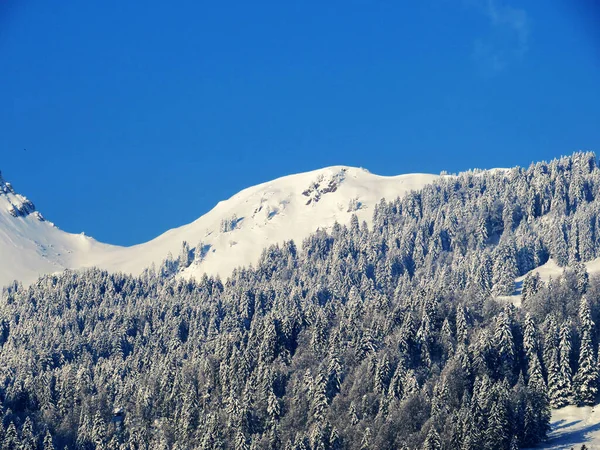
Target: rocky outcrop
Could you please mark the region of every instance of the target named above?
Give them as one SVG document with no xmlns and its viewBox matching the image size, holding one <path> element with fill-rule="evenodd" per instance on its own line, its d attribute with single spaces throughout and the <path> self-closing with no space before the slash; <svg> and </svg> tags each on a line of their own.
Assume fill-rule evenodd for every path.
<svg viewBox="0 0 600 450">
<path fill-rule="evenodd" d="M 39 220 L 44 220 L 43 216 L 38 212 L 37 212 L 34 204 L 27 198 L 15 192 L 11 184 L 3 179 L 1 172 L 0 173 L 0 196 L 4 195 L 8 202 L 8 212 L 14 217 L 25 217 L 31 214 Z"/>
<path fill-rule="evenodd" d="M 326 178 L 322 174 L 306 189 L 301 193 L 308 198 L 306 205 L 310 205 L 312 203 L 316 203 L 321 199 L 322 195 L 336 191 L 345 178 L 346 173 L 346 169 L 342 167 L 342 169 Z"/>
</svg>

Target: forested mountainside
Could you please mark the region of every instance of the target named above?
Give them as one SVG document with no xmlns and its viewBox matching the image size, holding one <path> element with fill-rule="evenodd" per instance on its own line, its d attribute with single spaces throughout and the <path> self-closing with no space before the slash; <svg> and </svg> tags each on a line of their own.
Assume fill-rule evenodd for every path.
<svg viewBox="0 0 600 450">
<path fill-rule="evenodd" d="M 1 448 L 140 449 L 513 449 L 538 443 L 547 433 L 551 406 L 595 403 L 598 389 L 597 363 L 600 317 L 600 280 L 588 276 L 581 262 L 600 256 L 600 170 L 592 153 L 577 153 L 569 157 L 503 172 L 472 172 L 441 179 L 418 192 L 376 206 L 371 229 L 354 217 L 350 224 L 313 234 L 298 247 L 292 242 L 266 249 L 257 267 L 237 270 L 227 280 L 205 277 L 193 282 L 170 277 L 187 258 L 168 259 L 158 271 L 148 270 L 138 278 L 93 269 L 44 277 L 26 289 L 16 284 L 5 289 L 0 305 L 0 397 L 3 420 L 0 435 Z M 515 279 L 550 259 L 568 266 L 562 277 L 545 282 L 532 275 L 524 281 L 521 308 L 496 300 L 497 296 L 513 292 Z"/>
</svg>

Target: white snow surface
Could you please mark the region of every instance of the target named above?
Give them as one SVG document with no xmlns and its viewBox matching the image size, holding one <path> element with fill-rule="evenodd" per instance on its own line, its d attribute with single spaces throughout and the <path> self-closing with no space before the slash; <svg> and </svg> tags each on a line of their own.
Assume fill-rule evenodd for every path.
<svg viewBox="0 0 600 450">
<path fill-rule="evenodd" d="M 111 247 L 82 234 L 72 234 L 62 231 L 46 220 L 34 209 L 33 205 L 22 195 L 15 193 L 10 183 L 5 182 L 0 173 L 0 287 L 8 284 L 14 280 L 19 280 L 25 284 L 29 284 L 43 274 L 58 272 L 68 268 L 84 267 L 90 265 L 98 255 Z"/>
<path fill-rule="evenodd" d="M 579 450 L 583 443 L 590 449 L 600 449 L 600 404 L 592 407 L 587 406 L 583 407 L 569 406 L 552 411 L 551 428 L 547 441 L 535 447 L 535 449 L 554 450 L 567 450 L 573 448 Z"/>
<path fill-rule="evenodd" d="M 371 222 L 374 206 L 383 198 L 390 200 L 413 190 L 417 190 L 437 179 L 437 175 L 415 174 L 386 177 L 375 175 L 363 169 L 340 166 L 336 166 L 309 172 L 287 176 L 243 190 L 227 200 L 220 202 L 209 212 L 190 224 L 170 230 L 149 242 L 131 247 L 114 249 L 96 264 L 110 270 L 137 274 L 152 263 L 159 264 L 170 251 L 176 257 L 184 240 L 192 247 L 203 246 L 205 254 L 201 261 L 196 261 L 182 273 L 182 277 L 199 277 L 204 273 L 226 277 L 237 267 L 256 264 L 264 248 L 270 245 L 293 239 L 299 248 L 304 238 L 319 228 L 330 228 L 336 221 L 342 224 L 349 223 L 352 213 L 356 213 L 360 221 Z M 231 231 L 222 231 L 220 223 L 224 220 L 232 221 L 235 216 L 237 222 Z"/>
<path fill-rule="evenodd" d="M 35 211 L 15 217 L 8 211 L 15 205 L 21 205 L 28 201 L 17 193 L 0 177 L 0 286 L 6 285 L 16 279 L 27 285 L 43 274 L 58 272 L 68 268 L 100 267 L 111 271 L 138 274 L 153 263 L 159 266 L 170 251 L 177 258 L 184 240 L 193 248 L 201 244 L 204 250 L 202 259 L 195 261 L 179 276 L 198 277 L 204 273 L 226 277 L 237 267 L 256 264 L 264 248 L 270 245 L 293 239 L 300 248 L 304 238 L 319 228 L 330 228 L 336 221 L 342 224 L 348 223 L 353 213 L 370 225 L 375 205 L 383 198 L 390 200 L 414 190 L 418 190 L 439 178 L 437 174 L 411 174 L 388 177 L 375 175 L 363 169 L 341 166 L 335 166 L 314 171 L 287 176 L 243 190 L 227 200 L 219 202 L 213 209 L 192 223 L 170 230 L 148 242 L 128 247 L 114 246 L 100 243 L 88 236 L 66 233 L 45 220 Z M 224 231 L 222 224 L 223 220 L 236 223 L 230 231 Z"/>
</svg>

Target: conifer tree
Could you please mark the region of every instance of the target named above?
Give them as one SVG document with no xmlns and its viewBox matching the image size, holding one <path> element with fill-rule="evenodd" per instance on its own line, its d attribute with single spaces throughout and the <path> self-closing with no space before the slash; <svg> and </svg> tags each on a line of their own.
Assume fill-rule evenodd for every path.
<svg viewBox="0 0 600 450">
<path fill-rule="evenodd" d="M 43 450 L 55 450 L 55 448 L 53 444 L 53 439 L 51 434 L 49 430 L 47 430 L 43 440 Z"/>
<path fill-rule="evenodd" d="M 336 427 L 331 428 L 331 433 L 329 437 L 329 441 L 330 449 L 333 450 L 340 450 L 342 447 L 342 445 L 340 437 L 338 431 Z"/>
<path fill-rule="evenodd" d="M 546 368 L 550 365 L 551 358 L 554 357 L 552 353 L 556 351 L 559 346 L 559 332 L 558 328 L 554 314 L 551 314 L 546 320 L 544 324 L 545 330 L 544 338 L 543 357 L 543 362 Z"/>
<path fill-rule="evenodd" d="M 592 321 L 589 305 L 584 295 L 581 300 L 579 314 L 582 333 L 581 337 L 578 369 L 573 378 L 573 391 L 576 404 L 581 405 L 590 405 L 594 404 L 597 394 L 598 370 L 596 366 L 596 360 L 593 347 L 591 334 L 594 325 Z"/>
<path fill-rule="evenodd" d="M 30 418 L 28 416 L 25 421 L 21 430 L 21 441 L 20 450 L 36 450 L 37 446 L 35 437 L 33 431 L 33 426 Z"/>
<path fill-rule="evenodd" d="M 548 361 L 546 367 L 548 383 L 548 394 L 551 406 L 555 408 L 559 408 L 567 404 L 564 397 L 564 393 L 561 389 L 562 381 L 558 356 L 559 354 L 558 349 L 552 349 L 549 353 Z"/>
<path fill-rule="evenodd" d="M 429 431 L 423 445 L 423 450 L 442 450 L 442 447 L 440 437 L 436 430 L 432 427 Z"/>
<path fill-rule="evenodd" d="M 442 327 L 440 335 L 440 342 L 442 346 L 444 354 L 444 359 L 449 359 L 454 353 L 454 346 L 455 348 L 454 340 L 452 332 L 448 318 L 445 318 Z"/>
<path fill-rule="evenodd" d="M 389 361 L 385 353 L 382 358 L 378 361 L 375 372 L 374 381 L 374 391 L 377 393 L 382 393 L 387 388 L 389 381 L 389 371 L 390 373 Z"/>
<path fill-rule="evenodd" d="M 350 423 L 354 426 L 358 424 L 360 420 L 358 416 L 354 402 L 351 402 L 348 414 L 349 414 Z"/>
<path fill-rule="evenodd" d="M 235 441 L 235 450 L 249 450 L 249 447 L 247 443 L 247 439 L 246 438 L 242 432 L 238 430 L 236 434 Z"/>
<path fill-rule="evenodd" d="M 14 422 L 11 421 L 7 428 L 5 432 L 4 437 L 2 444 L 2 450 L 18 450 L 19 445 L 19 441 L 16 428 Z"/>
<path fill-rule="evenodd" d="M 515 356 L 515 345 L 509 318 L 505 312 L 501 312 L 496 321 L 496 326 L 494 334 L 494 344 L 498 357 L 498 362 L 504 375 L 510 375 L 514 366 Z"/>
<path fill-rule="evenodd" d="M 372 435 L 371 430 L 368 426 L 364 431 L 361 442 L 360 450 L 369 450 L 371 447 L 371 441 Z"/>
<path fill-rule="evenodd" d="M 506 240 L 502 241 L 494 251 L 493 285 L 493 292 L 497 295 L 511 295 L 514 290 L 514 281 L 518 274 L 516 255 L 513 241 L 511 237 L 507 237 Z"/>
<path fill-rule="evenodd" d="M 547 391 L 546 384 L 543 377 L 541 365 L 538 358 L 537 354 L 533 354 L 529 360 L 528 371 L 528 386 L 538 392 L 542 392 L 546 395 Z"/>
<path fill-rule="evenodd" d="M 501 397 L 497 401 L 493 402 L 487 422 L 487 428 L 485 432 L 485 439 L 486 447 L 490 449 L 502 448 L 506 448 L 508 442 L 510 437 L 509 432 L 509 419 L 506 404 Z"/>
<path fill-rule="evenodd" d="M 312 395 L 311 408 L 312 414 L 314 421 L 318 423 L 322 422 L 325 416 L 326 411 L 328 404 L 325 389 L 325 379 L 320 373 L 315 381 L 313 390 Z"/>
<path fill-rule="evenodd" d="M 538 349 L 537 332 L 534 321 L 529 313 L 526 313 L 524 326 L 523 341 L 523 346 L 527 358 L 530 359 L 534 356 L 538 354 Z"/>
<path fill-rule="evenodd" d="M 550 380 L 550 372 L 552 372 L 553 380 L 555 380 L 553 387 L 553 391 L 550 395 L 551 402 L 553 407 L 559 408 L 570 403 L 572 395 L 572 373 L 570 364 L 571 350 L 571 339 L 569 325 L 565 322 L 560 329 L 560 340 L 559 347 L 556 353 L 558 356 L 558 367 L 553 363 L 548 369 Z"/>
</svg>

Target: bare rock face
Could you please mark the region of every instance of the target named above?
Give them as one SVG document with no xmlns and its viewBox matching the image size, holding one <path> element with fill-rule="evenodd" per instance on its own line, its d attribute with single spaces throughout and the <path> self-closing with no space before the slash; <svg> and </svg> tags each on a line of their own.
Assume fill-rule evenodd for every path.
<svg viewBox="0 0 600 450">
<path fill-rule="evenodd" d="M 27 198 L 15 192 L 11 184 L 4 180 L 0 171 L 0 196 L 5 196 L 8 201 L 8 212 L 14 217 L 25 217 L 32 214 L 39 220 L 44 220 L 42 215 L 36 211 L 35 205 Z"/>
<path fill-rule="evenodd" d="M 346 168 L 343 168 L 326 178 L 322 174 L 306 189 L 301 193 L 308 198 L 306 205 L 310 205 L 312 203 L 316 203 L 320 200 L 322 195 L 336 191 L 345 178 L 346 174 Z"/>
</svg>

